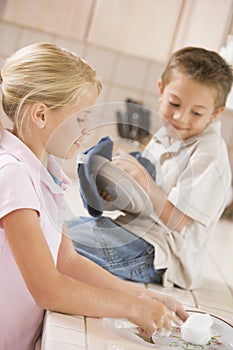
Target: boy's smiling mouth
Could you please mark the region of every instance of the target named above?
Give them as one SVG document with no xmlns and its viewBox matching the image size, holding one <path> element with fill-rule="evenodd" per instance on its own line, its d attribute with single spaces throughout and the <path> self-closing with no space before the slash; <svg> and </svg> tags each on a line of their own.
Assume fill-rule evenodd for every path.
<svg viewBox="0 0 233 350">
<path fill-rule="evenodd" d="M 182 127 L 182 126 L 171 123 L 171 126 L 177 130 L 180 131 L 186 131 L 189 129 L 186 127 Z"/>
</svg>

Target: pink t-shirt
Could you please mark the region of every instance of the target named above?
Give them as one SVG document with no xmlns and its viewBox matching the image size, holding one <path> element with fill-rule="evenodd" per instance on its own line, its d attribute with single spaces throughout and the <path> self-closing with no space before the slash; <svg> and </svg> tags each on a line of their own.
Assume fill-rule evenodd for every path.
<svg viewBox="0 0 233 350">
<path fill-rule="evenodd" d="M 41 330 L 44 315 L 44 311 L 37 306 L 26 286 L 9 247 L 2 225 L 2 217 L 16 209 L 25 208 L 30 208 L 36 210 L 39 214 L 39 218 L 44 235 L 56 265 L 57 256 L 61 240 L 62 227 L 64 220 L 65 203 L 64 200 L 64 191 L 69 184 L 69 180 L 58 165 L 54 158 L 50 157 L 48 168 L 50 170 L 45 169 L 29 148 L 16 137 L 8 131 L 4 130 L 0 144 L 0 260 L 0 350 L 30 350 L 34 349 L 35 342 Z M 59 187 L 54 181 L 50 173 L 62 181 Z"/>
</svg>

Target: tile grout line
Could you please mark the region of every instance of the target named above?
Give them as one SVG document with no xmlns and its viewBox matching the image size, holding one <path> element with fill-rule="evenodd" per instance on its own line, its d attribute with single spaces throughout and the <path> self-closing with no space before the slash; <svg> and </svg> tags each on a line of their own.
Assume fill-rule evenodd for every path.
<svg viewBox="0 0 233 350">
<path fill-rule="evenodd" d="M 87 323 L 87 319 L 84 315 L 84 321 L 85 335 L 85 349 L 88 350 L 88 336 Z"/>
<path fill-rule="evenodd" d="M 212 258 L 216 268 L 219 272 L 222 278 L 225 283 L 225 285 L 227 289 L 230 293 L 233 298 L 233 291 L 232 287 L 231 287 L 226 279 L 224 274 L 223 274 L 221 269 L 216 260 L 213 253 L 212 254 L 211 250 L 209 250 L 209 253 L 211 257 Z"/>
</svg>

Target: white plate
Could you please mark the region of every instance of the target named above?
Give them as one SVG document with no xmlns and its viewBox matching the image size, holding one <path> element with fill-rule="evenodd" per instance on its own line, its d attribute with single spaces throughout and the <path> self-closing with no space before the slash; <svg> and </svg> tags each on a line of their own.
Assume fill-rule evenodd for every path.
<svg viewBox="0 0 233 350">
<path fill-rule="evenodd" d="M 119 319 L 112 319 L 106 318 L 103 320 L 105 328 L 106 328 L 120 337 L 129 341 L 139 344 L 143 344 L 144 348 L 146 346 L 151 348 L 163 350 L 225 350 L 229 350 L 233 349 L 233 327 L 229 324 L 223 320 L 215 316 L 211 315 L 214 322 L 212 327 L 213 335 L 210 341 L 207 345 L 203 346 L 199 345 L 194 345 L 186 342 L 181 339 L 180 329 L 175 327 L 172 333 L 169 337 L 157 337 L 155 340 L 155 344 L 152 344 L 144 340 L 138 335 L 137 328 L 129 325 L 127 321 Z M 195 311 L 195 313 L 198 312 L 205 313 L 200 311 Z"/>
<path fill-rule="evenodd" d="M 108 192 L 112 195 L 113 199 L 111 202 L 104 201 L 104 210 L 109 211 L 119 210 L 121 211 L 149 216 L 153 214 L 153 207 L 150 199 L 147 194 L 141 186 L 130 176 L 127 173 L 105 158 L 101 156 L 96 155 L 92 157 L 90 169 L 90 173 L 93 179 L 96 183 L 98 188 L 102 189 Z"/>
</svg>

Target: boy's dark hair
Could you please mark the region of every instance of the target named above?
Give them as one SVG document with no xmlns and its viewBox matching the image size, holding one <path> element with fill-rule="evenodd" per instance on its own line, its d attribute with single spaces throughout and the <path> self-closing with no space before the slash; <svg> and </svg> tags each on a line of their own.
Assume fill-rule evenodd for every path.
<svg viewBox="0 0 233 350">
<path fill-rule="evenodd" d="M 185 74 L 196 81 L 207 85 L 211 87 L 216 91 L 215 102 L 215 109 L 225 105 L 227 97 L 231 89 L 233 82 L 233 73 L 232 66 L 225 61 L 217 52 L 198 47 L 185 47 L 173 53 L 165 68 L 161 78 L 164 87 L 171 81 L 173 72 L 180 72 Z"/>
</svg>

